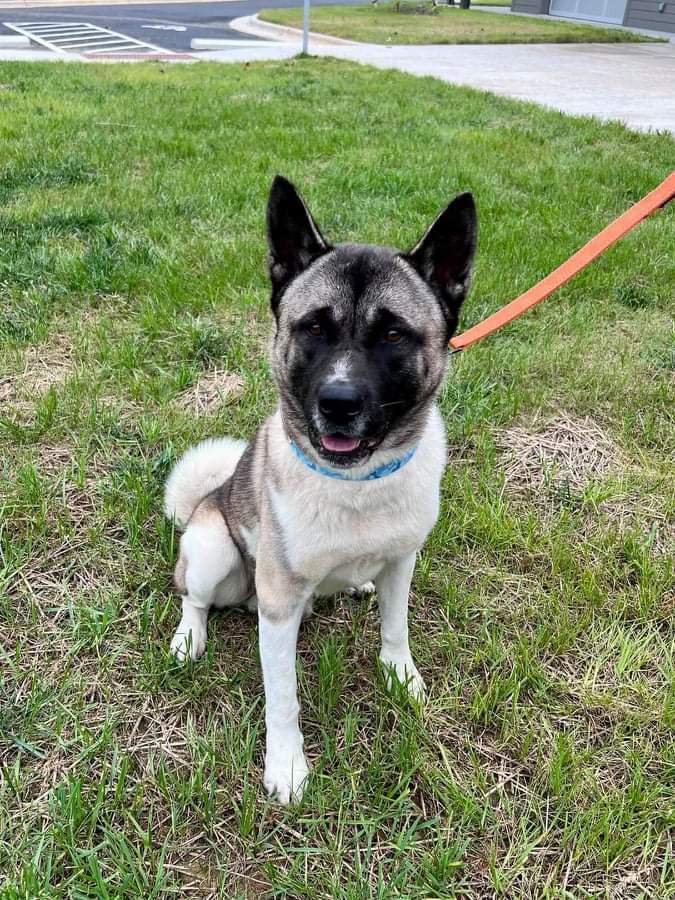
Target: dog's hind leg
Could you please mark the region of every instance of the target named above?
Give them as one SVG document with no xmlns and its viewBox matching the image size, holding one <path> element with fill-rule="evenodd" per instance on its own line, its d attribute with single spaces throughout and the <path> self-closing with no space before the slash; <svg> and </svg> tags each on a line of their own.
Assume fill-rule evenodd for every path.
<svg viewBox="0 0 675 900">
<path fill-rule="evenodd" d="M 246 595 L 247 580 L 242 559 L 219 510 L 205 506 L 196 510 L 181 540 L 180 555 L 176 571 L 177 590 L 182 594 L 182 617 L 171 643 L 171 652 L 180 660 L 190 659 L 196 660 L 203 654 L 206 645 L 208 612 L 211 606 L 223 607 L 242 603 Z"/>
<path fill-rule="evenodd" d="M 207 630 L 208 607 L 199 607 L 190 602 L 187 596 L 182 599 L 182 617 L 170 645 L 171 652 L 180 662 L 189 658 L 193 660 L 199 659 L 205 650 Z"/>
</svg>

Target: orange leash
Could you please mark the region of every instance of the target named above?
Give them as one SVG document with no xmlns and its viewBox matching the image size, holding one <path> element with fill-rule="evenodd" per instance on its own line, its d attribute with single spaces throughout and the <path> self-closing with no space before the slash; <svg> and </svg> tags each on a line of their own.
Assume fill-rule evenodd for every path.
<svg viewBox="0 0 675 900">
<path fill-rule="evenodd" d="M 530 289 L 486 319 L 450 340 L 450 346 L 453 351 L 462 350 L 483 339 L 508 324 L 545 299 L 585 268 L 612 245 L 622 238 L 642 221 L 658 209 L 663 207 L 675 198 L 675 170 L 655 189 L 616 219 L 560 266 Z"/>
</svg>

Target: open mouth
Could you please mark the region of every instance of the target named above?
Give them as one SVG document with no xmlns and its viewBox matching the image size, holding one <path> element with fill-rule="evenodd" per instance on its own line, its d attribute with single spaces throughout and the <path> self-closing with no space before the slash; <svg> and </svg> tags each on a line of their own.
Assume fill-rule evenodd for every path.
<svg viewBox="0 0 675 900">
<path fill-rule="evenodd" d="M 334 453 L 351 453 L 361 446 L 362 440 L 361 438 L 337 434 L 323 435 L 321 438 L 322 447 L 329 452 Z"/>
<path fill-rule="evenodd" d="M 340 457 L 346 459 L 365 456 L 370 451 L 374 448 L 377 442 L 376 440 L 354 436 L 335 433 L 333 434 L 325 434 L 320 436 L 320 441 L 322 449 L 328 454 L 333 457 Z"/>
</svg>

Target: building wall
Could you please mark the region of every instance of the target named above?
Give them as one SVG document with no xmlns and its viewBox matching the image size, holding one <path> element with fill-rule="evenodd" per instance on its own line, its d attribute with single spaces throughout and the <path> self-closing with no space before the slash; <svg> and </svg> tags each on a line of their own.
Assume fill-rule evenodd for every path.
<svg viewBox="0 0 675 900">
<path fill-rule="evenodd" d="M 512 9 L 514 12 L 518 12 L 534 14 L 546 14 L 549 12 L 550 0 L 512 0 Z"/>
<path fill-rule="evenodd" d="M 627 0 L 626 11 L 623 24 L 630 27 L 657 30 L 675 33 L 675 0 Z M 512 11 L 534 14 L 549 14 L 550 0 L 512 0 Z M 663 7 L 663 12 L 659 11 L 659 7 Z"/>
<path fill-rule="evenodd" d="M 631 27 L 666 31 L 675 33 L 675 0 L 666 0 L 662 2 L 658 0 L 628 0 L 626 12 L 624 19 L 624 25 Z M 658 11 L 661 6 L 665 7 L 662 13 Z"/>
</svg>

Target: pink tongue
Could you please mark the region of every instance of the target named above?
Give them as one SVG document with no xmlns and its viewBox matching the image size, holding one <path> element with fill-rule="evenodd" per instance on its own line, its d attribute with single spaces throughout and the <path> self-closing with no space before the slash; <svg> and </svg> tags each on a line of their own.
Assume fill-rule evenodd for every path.
<svg viewBox="0 0 675 900">
<path fill-rule="evenodd" d="M 321 437 L 321 442 L 324 448 L 330 452 L 341 453 L 345 453 L 353 451 L 360 445 L 360 438 L 336 434 L 334 435 L 325 435 Z"/>
</svg>

